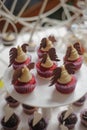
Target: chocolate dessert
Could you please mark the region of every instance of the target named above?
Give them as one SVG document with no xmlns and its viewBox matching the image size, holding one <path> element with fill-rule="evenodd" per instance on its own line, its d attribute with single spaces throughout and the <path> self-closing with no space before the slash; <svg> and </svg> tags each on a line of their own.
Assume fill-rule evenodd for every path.
<svg viewBox="0 0 87 130">
<path fill-rule="evenodd" d="M 5 117 L 2 118 L 1 123 L 2 126 L 4 130 L 17 130 L 19 122 L 19 117 L 14 113 L 5 123 Z"/>
<path fill-rule="evenodd" d="M 77 121 L 77 117 L 75 113 L 71 113 L 68 117 L 64 119 L 64 118 L 66 111 L 66 110 L 62 112 L 58 119 L 60 124 L 61 124 L 65 123 L 63 124 L 70 129 L 74 128 L 75 125 Z"/>
<path fill-rule="evenodd" d="M 47 126 L 47 124 L 44 118 L 42 118 L 34 127 L 33 124 L 33 119 L 29 122 L 29 126 L 30 126 L 32 130 L 45 130 L 45 129 Z"/>
</svg>

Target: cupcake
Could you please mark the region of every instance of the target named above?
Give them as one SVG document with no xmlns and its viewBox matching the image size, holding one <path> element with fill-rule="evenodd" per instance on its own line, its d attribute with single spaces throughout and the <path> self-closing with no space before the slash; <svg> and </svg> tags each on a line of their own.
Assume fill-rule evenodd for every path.
<svg viewBox="0 0 87 130">
<path fill-rule="evenodd" d="M 24 113 L 31 115 L 32 114 L 36 111 L 37 111 L 37 108 L 29 105 L 23 104 L 22 105 Z"/>
<path fill-rule="evenodd" d="M 29 119 L 28 124 L 30 128 L 30 130 L 46 130 L 48 124 L 46 119 L 43 118 L 41 113 L 35 112 L 34 111 L 34 115 L 32 119 Z"/>
<path fill-rule="evenodd" d="M 86 95 L 85 95 L 80 98 L 80 99 L 73 103 L 73 105 L 77 106 L 81 106 L 85 104 L 84 103 L 86 99 Z"/>
<path fill-rule="evenodd" d="M 53 42 L 53 40 L 51 36 L 47 38 L 43 38 L 41 41 L 40 46 L 38 49 L 37 53 L 39 58 L 42 58 L 43 54 L 48 53 L 49 49 L 53 48 L 54 47 Z"/>
<path fill-rule="evenodd" d="M 2 41 L 5 46 L 9 46 L 13 45 L 16 39 L 16 36 L 11 32 L 7 32 L 7 33 L 2 35 Z"/>
<path fill-rule="evenodd" d="M 34 63 L 30 63 L 28 66 L 24 66 L 23 68 L 15 70 L 14 75 L 13 73 L 12 83 L 16 91 L 21 94 L 25 94 L 30 93 L 35 89 L 36 85 L 36 81 L 35 76 L 29 71 L 34 68 Z"/>
<path fill-rule="evenodd" d="M 57 58 L 56 52 L 54 48 L 52 48 L 47 52 L 49 53 L 43 54 L 43 58 L 42 56 L 41 60 L 38 61 L 36 65 L 37 72 L 40 77 L 46 78 L 50 78 L 52 75 L 53 70 L 57 67 L 57 62 L 55 62 L 60 60 Z"/>
<path fill-rule="evenodd" d="M 75 43 L 75 44 L 68 46 L 65 57 L 64 58 L 64 62 L 65 64 L 69 63 L 73 63 L 75 67 L 76 71 L 80 69 L 82 65 L 83 61 L 82 53 L 81 48 L 79 43 Z"/>
<path fill-rule="evenodd" d="M 16 49 L 15 47 L 10 49 L 9 54 L 10 59 L 9 57 L 10 61 L 9 67 L 12 65 L 14 69 L 17 69 L 29 64 L 31 61 L 31 57 L 26 54 L 27 50 L 27 48 L 28 44 L 23 44 L 22 46 L 18 46 Z"/>
<path fill-rule="evenodd" d="M 72 68 L 70 64 L 68 64 L 66 68 L 66 65 L 61 65 L 63 66 L 58 67 L 53 71 L 53 75 L 51 79 L 51 83 L 50 86 L 54 84 L 55 84 L 55 86 L 56 90 L 60 92 L 61 93 L 68 94 L 74 91 L 76 86 L 77 80 L 75 75 L 71 73 L 73 72 L 74 74 L 74 70 L 72 69 L 74 69 L 72 64 Z"/>
<path fill-rule="evenodd" d="M 2 126 L 4 130 L 17 130 L 19 122 L 19 120 L 18 116 L 14 113 L 9 119 L 8 121 L 5 121 L 5 117 L 2 118 L 1 123 Z"/>
<path fill-rule="evenodd" d="M 69 108 L 69 110 L 63 110 L 60 114 L 59 116 L 58 114 L 58 120 L 60 128 L 69 128 L 67 129 L 61 129 L 64 130 L 73 129 L 75 126 L 77 122 L 77 116 L 73 111 L 73 110 Z"/>
<path fill-rule="evenodd" d="M 18 106 L 19 106 L 20 103 L 12 97 L 8 95 L 8 97 L 7 95 L 5 99 L 7 103 L 7 105 L 8 103 L 10 107 L 14 108 Z"/>
<path fill-rule="evenodd" d="M 7 106 L 6 109 L 5 116 L 3 116 L 3 118 L 1 120 L 1 124 L 3 128 L 3 130 L 17 130 L 18 126 L 20 121 L 18 116 L 16 116 L 18 115 L 14 113 L 12 109 L 8 107 L 8 108 L 7 110 Z"/>
<path fill-rule="evenodd" d="M 87 109 L 86 109 L 82 111 L 80 115 L 81 120 L 81 124 L 85 126 L 86 128 L 87 126 Z"/>
</svg>

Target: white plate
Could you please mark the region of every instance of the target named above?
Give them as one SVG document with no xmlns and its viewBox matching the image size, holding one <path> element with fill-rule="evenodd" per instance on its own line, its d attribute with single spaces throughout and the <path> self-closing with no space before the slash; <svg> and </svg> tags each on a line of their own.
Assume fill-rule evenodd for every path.
<svg viewBox="0 0 87 130">
<path fill-rule="evenodd" d="M 57 107 L 73 103 L 74 102 L 83 96 L 87 91 L 87 76 L 86 78 L 87 71 L 87 67 L 83 64 L 80 70 L 76 75 L 78 80 L 77 83 L 75 90 L 70 94 L 62 94 L 60 93 L 56 90 L 54 85 L 50 87 L 49 88 L 50 80 L 46 80 L 41 78 L 37 75 L 35 68 L 33 73 L 34 73 L 37 79 L 37 84 L 35 89 L 32 93 L 26 94 L 20 94 L 15 91 L 14 87 L 11 83 L 13 73 L 13 69 L 12 68 L 8 68 L 4 76 L 4 78 L 5 86 L 8 92 L 12 97 L 21 102 L 29 105 L 41 107 L 46 107 L 44 108 L 51 107 Z"/>
</svg>

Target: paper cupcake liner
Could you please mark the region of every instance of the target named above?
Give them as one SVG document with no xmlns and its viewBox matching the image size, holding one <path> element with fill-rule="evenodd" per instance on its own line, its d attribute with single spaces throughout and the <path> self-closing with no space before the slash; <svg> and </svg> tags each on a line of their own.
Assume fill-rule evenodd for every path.
<svg viewBox="0 0 87 130">
<path fill-rule="evenodd" d="M 52 76 L 53 70 L 51 72 L 50 70 L 46 72 L 45 71 L 43 72 L 39 69 L 37 67 L 37 71 L 40 76 L 46 78 L 50 78 Z"/>
<path fill-rule="evenodd" d="M 83 61 L 83 57 L 81 55 L 80 58 L 78 60 L 74 61 L 67 61 L 63 62 L 66 64 L 69 63 L 73 63 L 75 67 L 76 71 L 80 69 L 82 65 Z"/>
<path fill-rule="evenodd" d="M 44 52 L 39 49 L 37 51 L 38 58 L 42 58 L 43 54 L 47 53 L 48 52 Z"/>
<path fill-rule="evenodd" d="M 18 107 L 20 103 L 19 102 L 11 103 L 8 102 L 9 106 L 13 108 Z"/>
<path fill-rule="evenodd" d="M 37 112 L 37 108 L 28 109 L 23 107 L 24 114 L 25 113 L 29 115 L 33 114 L 36 110 Z"/>
<path fill-rule="evenodd" d="M 15 89 L 18 93 L 23 94 L 31 93 L 35 88 L 36 86 L 36 82 L 35 84 L 31 84 L 33 85 L 29 84 L 22 86 L 14 86 Z"/>
<path fill-rule="evenodd" d="M 56 90 L 60 92 L 65 94 L 69 94 L 69 93 L 73 92 L 76 86 L 76 83 L 77 81 L 75 76 L 73 76 L 72 79 L 72 81 L 67 84 L 59 84 L 58 82 L 55 84 Z"/>
<path fill-rule="evenodd" d="M 13 67 L 15 69 L 19 69 L 25 66 L 26 64 L 26 66 L 29 65 L 30 61 L 31 63 L 31 55 L 28 59 L 29 61 L 27 63 L 23 62 L 24 63 L 16 64 L 14 62 Z"/>
</svg>

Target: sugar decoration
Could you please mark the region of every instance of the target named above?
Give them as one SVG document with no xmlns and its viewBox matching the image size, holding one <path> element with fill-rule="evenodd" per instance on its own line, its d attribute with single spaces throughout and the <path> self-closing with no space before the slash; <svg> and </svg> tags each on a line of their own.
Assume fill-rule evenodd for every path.
<svg viewBox="0 0 87 130">
<path fill-rule="evenodd" d="M 42 114 L 38 112 L 34 112 L 34 113 L 33 126 L 35 126 L 42 118 Z"/>
<path fill-rule="evenodd" d="M 4 109 L 5 113 L 5 122 L 7 122 L 12 115 L 13 115 L 14 111 L 13 109 L 9 107 L 9 104 L 7 104 Z"/>
</svg>

